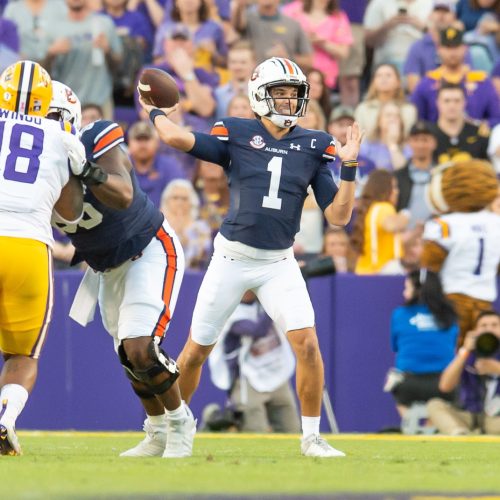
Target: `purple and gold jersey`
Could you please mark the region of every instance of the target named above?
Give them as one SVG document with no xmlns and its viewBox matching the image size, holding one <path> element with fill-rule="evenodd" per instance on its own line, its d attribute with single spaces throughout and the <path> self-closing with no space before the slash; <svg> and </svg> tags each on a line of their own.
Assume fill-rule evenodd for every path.
<svg viewBox="0 0 500 500">
<path fill-rule="evenodd" d="M 486 73 L 482 71 L 469 71 L 459 83 L 464 89 L 466 97 L 466 112 L 469 117 L 474 119 L 483 121 L 487 120 L 491 128 L 500 122 L 500 102 L 494 86 L 492 82 Z M 412 103 L 416 106 L 418 113 L 420 119 L 436 123 L 439 116 L 436 103 L 438 90 L 443 82 L 445 81 L 441 67 L 431 71 L 429 71 L 416 87 L 411 97 Z"/>
<path fill-rule="evenodd" d="M 286 249 L 293 245 L 294 238 L 299 229 L 302 210 L 308 187 L 312 186 L 317 202 L 323 211 L 332 201 L 337 191 L 331 172 L 326 163 L 334 159 L 335 151 L 335 140 L 325 132 L 304 129 L 299 126 L 294 127 L 286 136 L 278 140 L 269 133 L 259 119 L 226 118 L 213 126 L 211 136 L 195 133 L 195 145 L 189 153 L 201 159 L 220 164 L 225 169 L 230 191 L 230 209 L 219 231 L 224 237 L 259 249 Z"/>
<path fill-rule="evenodd" d="M 134 172 L 130 171 L 134 194 L 132 203 L 128 208 L 121 210 L 110 208 L 100 202 L 93 194 L 90 189 L 85 189 L 84 196 L 84 215 L 78 224 L 65 225 L 57 223 L 68 235 L 76 249 L 72 265 L 85 260 L 94 270 L 102 271 L 118 266 L 129 259 L 139 254 L 149 243 L 156 234 L 163 221 L 163 216 L 155 207 L 138 185 Z M 86 149 L 87 159 L 94 162 L 107 151 L 124 142 L 123 130 L 115 122 L 100 120 L 83 129 L 81 139 Z"/>
</svg>

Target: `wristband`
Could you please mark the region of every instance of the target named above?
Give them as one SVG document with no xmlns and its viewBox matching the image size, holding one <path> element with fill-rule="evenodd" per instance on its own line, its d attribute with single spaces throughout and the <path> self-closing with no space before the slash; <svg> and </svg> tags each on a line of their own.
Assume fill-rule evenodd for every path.
<svg viewBox="0 0 500 500">
<path fill-rule="evenodd" d="M 340 179 L 344 181 L 348 181 L 350 182 L 355 181 L 358 163 L 356 160 L 348 160 L 350 161 L 345 161 L 341 163 Z"/>
<path fill-rule="evenodd" d="M 460 348 L 458 351 L 457 355 L 463 359 L 463 360 L 467 360 L 471 352 L 464 347 L 460 347 Z"/>
<path fill-rule="evenodd" d="M 150 121 L 154 124 L 155 118 L 158 116 L 163 116 L 167 117 L 167 116 L 161 109 L 155 108 L 150 111 L 149 116 Z"/>
</svg>

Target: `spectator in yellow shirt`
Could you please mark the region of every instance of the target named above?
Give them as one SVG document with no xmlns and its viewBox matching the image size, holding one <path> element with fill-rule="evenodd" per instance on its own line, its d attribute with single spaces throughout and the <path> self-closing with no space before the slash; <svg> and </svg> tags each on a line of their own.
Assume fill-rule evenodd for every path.
<svg viewBox="0 0 500 500">
<path fill-rule="evenodd" d="M 384 170 L 375 170 L 370 174 L 362 192 L 357 209 L 357 213 L 351 240 L 351 245 L 356 257 L 355 272 L 359 274 L 377 274 L 390 261 L 400 258 L 402 252 L 401 239 L 401 234 L 406 228 L 410 220 L 409 211 L 405 209 L 397 213 L 395 208 L 399 193 L 396 180 L 391 172 Z"/>
</svg>

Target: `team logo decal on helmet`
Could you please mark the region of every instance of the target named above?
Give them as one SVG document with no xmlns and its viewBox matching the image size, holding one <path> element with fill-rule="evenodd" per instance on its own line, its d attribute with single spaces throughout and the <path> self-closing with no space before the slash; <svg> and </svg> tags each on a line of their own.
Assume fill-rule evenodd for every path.
<svg viewBox="0 0 500 500">
<path fill-rule="evenodd" d="M 36 62 L 25 60 L 13 64 L 4 70 L 0 77 L 0 107 L 7 110 L 29 115 L 42 116 L 46 115 L 52 95 L 52 84 L 50 76 L 44 68 Z"/>
<path fill-rule="evenodd" d="M 276 125 L 282 128 L 287 128 L 296 124 L 298 117 L 303 116 L 306 111 L 309 98 L 309 85 L 304 74 L 296 64 L 288 59 L 273 57 L 260 64 L 254 71 L 248 83 L 248 90 L 250 103 L 253 111 L 258 115 L 262 117 L 267 117 Z M 297 101 L 296 111 L 292 114 L 281 114 L 276 111 L 274 99 L 270 96 L 270 88 L 280 86 L 292 86 L 297 87 L 298 94 L 296 99 Z M 289 98 L 292 100 L 296 98 Z"/>
<path fill-rule="evenodd" d="M 72 90 L 71 88 L 60 82 L 54 80 L 52 83 L 53 85 L 53 94 L 48 111 L 47 116 L 54 119 L 71 123 L 76 129 L 80 129 L 82 120 L 80 100 Z"/>
</svg>

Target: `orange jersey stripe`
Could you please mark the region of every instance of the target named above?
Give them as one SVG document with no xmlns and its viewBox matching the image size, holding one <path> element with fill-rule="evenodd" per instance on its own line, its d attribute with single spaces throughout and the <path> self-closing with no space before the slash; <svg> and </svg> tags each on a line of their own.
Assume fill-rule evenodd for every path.
<svg viewBox="0 0 500 500">
<path fill-rule="evenodd" d="M 156 236 L 160 241 L 167 255 L 167 267 L 164 279 L 162 298 L 165 305 L 154 329 L 153 335 L 156 336 L 162 337 L 171 318 L 171 314 L 169 306 L 172 295 L 177 268 L 177 256 L 174 244 L 172 239 L 166 232 L 162 226 L 157 232 Z"/>
<path fill-rule="evenodd" d="M 220 126 L 216 126 L 214 127 L 213 127 L 210 134 L 213 135 L 224 136 L 228 136 L 228 130 L 226 127 Z"/>
<path fill-rule="evenodd" d="M 295 74 L 295 71 L 292 65 L 288 60 L 289 59 L 283 59 L 287 68 L 291 75 Z"/>
<path fill-rule="evenodd" d="M 336 150 L 334 146 L 332 145 L 330 145 L 326 148 L 325 153 L 326 154 L 330 155 L 335 156 L 336 152 Z"/>
<path fill-rule="evenodd" d="M 448 224 L 444 221 L 442 219 L 436 218 L 436 222 L 440 225 L 443 239 L 444 238 L 448 238 L 450 233 Z"/>
<path fill-rule="evenodd" d="M 116 127 L 103 136 L 97 143 L 94 147 L 94 152 L 98 152 L 100 150 L 104 148 L 119 138 L 123 137 L 123 133 L 121 127 Z"/>
</svg>

